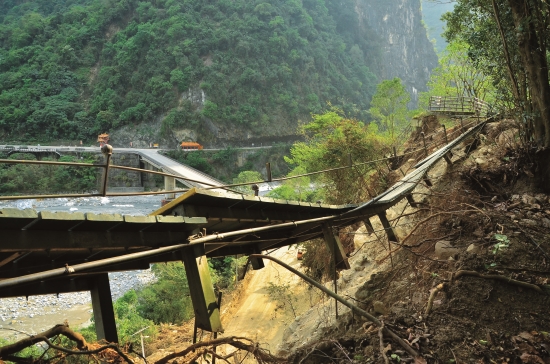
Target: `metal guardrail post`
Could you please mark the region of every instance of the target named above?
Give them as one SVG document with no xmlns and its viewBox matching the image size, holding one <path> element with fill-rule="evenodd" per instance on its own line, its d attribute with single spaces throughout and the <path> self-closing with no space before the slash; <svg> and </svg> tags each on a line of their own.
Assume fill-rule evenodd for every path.
<svg viewBox="0 0 550 364">
<path fill-rule="evenodd" d="M 267 178 L 267 182 L 271 182 L 272 180 L 272 174 L 270 162 L 267 162 L 266 165 Z"/>
<path fill-rule="evenodd" d="M 441 125 L 443 128 L 444 132 L 445 144 L 448 144 L 448 139 L 446 127 L 444 124 L 441 124 Z"/>
<path fill-rule="evenodd" d="M 113 149 L 109 144 L 104 144 L 101 148 L 101 152 L 104 154 L 105 158 L 105 164 L 103 167 L 104 169 L 102 181 L 100 193 L 102 196 L 106 196 L 107 190 L 107 186 L 109 170 L 109 167 L 112 155 Z"/>
<path fill-rule="evenodd" d="M 423 143 L 423 147 L 425 152 L 426 157 L 428 155 L 426 142 L 425 139 L 425 134 L 426 133 L 422 132 L 421 133 Z"/>
</svg>

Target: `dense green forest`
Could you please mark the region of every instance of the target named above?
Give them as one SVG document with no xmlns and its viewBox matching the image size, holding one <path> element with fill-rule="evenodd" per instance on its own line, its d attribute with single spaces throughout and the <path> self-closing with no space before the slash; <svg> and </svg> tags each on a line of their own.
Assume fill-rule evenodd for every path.
<svg viewBox="0 0 550 364">
<path fill-rule="evenodd" d="M 276 135 L 283 121 L 296 123 L 298 119 L 326 109 L 329 102 L 341 108 L 352 117 L 366 118 L 370 100 L 377 82 L 372 70 L 378 61 L 380 52 L 374 35 L 370 38 L 362 32 L 351 0 L 280 0 L 265 2 L 258 0 L 221 0 L 217 1 L 173 0 L 142 1 L 134 0 L 37 0 L 33 1 L 7 0 L 0 3 L 0 126 L 5 140 L 46 141 L 56 139 L 83 139 L 121 126 L 164 117 L 163 128 L 184 127 L 199 128 L 202 118 L 251 130 L 265 129 Z M 205 92 L 200 108 L 185 97 L 189 90 Z"/>
</svg>

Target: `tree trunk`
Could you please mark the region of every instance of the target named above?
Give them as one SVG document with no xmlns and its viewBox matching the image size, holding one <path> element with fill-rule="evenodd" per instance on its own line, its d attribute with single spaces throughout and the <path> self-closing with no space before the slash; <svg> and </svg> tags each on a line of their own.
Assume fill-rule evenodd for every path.
<svg viewBox="0 0 550 364">
<path fill-rule="evenodd" d="M 516 28 L 518 44 L 521 56 L 527 75 L 532 98 L 536 114 L 534 120 L 534 138 L 539 147 L 550 147 L 550 88 L 548 76 L 548 66 L 546 58 L 546 50 L 543 43 L 538 37 L 546 29 L 541 29 L 540 33 L 537 33 L 536 15 L 534 16 L 536 8 L 533 3 L 534 0 L 507 0 L 511 8 Z"/>
</svg>

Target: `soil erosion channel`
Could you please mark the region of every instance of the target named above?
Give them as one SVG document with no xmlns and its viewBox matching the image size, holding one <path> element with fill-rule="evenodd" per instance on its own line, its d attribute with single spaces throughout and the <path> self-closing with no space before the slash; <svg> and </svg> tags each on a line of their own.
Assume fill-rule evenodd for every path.
<svg viewBox="0 0 550 364">
<path fill-rule="evenodd" d="M 260 342 L 262 347 L 276 353 L 277 347 L 282 341 L 284 329 L 294 320 L 295 315 L 299 315 L 308 309 L 315 300 L 310 297 L 307 285 L 302 282 L 300 278 L 271 261 L 265 261 L 265 268 L 258 271 L 251 271 L 246 274 L 251 275 L 245 282 L 241 295 L 234 304 L 236 308 L 235 313 L 227 315 L 223 323 L 225 331 L 223 336 L 243 336 Z M 297 259 L 297 249 L 284 247 L 269 254 L 300 270 L 301 263 Z M 279 294 L 269 293 L 275 289 Z"/>
</svg>

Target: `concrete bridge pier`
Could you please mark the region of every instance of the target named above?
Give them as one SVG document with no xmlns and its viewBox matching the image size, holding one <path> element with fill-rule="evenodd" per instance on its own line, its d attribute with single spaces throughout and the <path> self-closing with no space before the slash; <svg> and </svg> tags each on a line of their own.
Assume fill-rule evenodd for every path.
<svg viewBox="0 0 550 364">
<path fill-rule="evenodd" d="M 164 187 L 165 191 L 171 191 L 175 190 L 176 186 L 176 182 L 175 177 L 164 176 Z M 165 195 L 165 199 L 167 200 L 171 200 L 175 198 L 175 193 L 166 193 Z"/>
<path fill-rule="evenodd" d="M 89 291 L 91 295 L 93 312 L 97 337 L 99 341 L 103 339 L 109 342 L 118 343 L 118 338 L 108 275 L 107 273 L 94 273 L 71 276 L 63 276 L 55 280 L 37 281 L 29 284 L 12 287 L 3 288 L 0 292 L 0 298 L 55 294 L 86 291 Z"/>
</svg>

